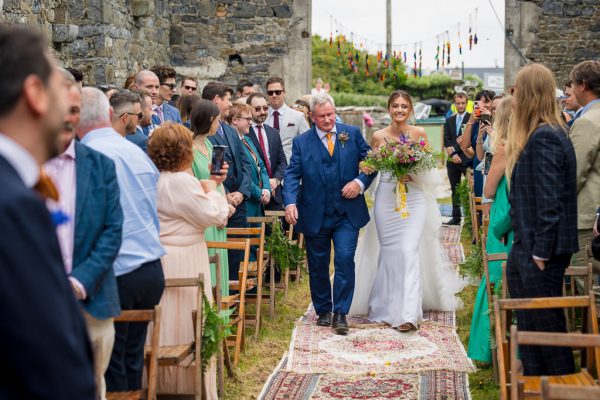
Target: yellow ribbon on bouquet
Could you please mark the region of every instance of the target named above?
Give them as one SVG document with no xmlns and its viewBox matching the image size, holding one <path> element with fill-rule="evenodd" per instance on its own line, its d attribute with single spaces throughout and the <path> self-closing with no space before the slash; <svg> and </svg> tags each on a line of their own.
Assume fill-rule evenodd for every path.
<svg viewBox="0 0 600 400">
<path fill-rule="evenodd" d="M 407 187 L 405 183 L 398 180 L 395 192 L 396 193 L 395 200 L 395 211 L 400 212 L 401 217 L 402 219 L 407 218 L 410 216 L 407 205 Z"/>
</svg>

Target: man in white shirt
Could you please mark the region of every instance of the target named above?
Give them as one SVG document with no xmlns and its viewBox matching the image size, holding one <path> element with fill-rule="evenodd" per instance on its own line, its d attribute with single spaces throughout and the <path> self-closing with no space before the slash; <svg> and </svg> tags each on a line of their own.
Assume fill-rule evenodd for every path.
<svg viewBox="0 0 600 400">
<path fill-rule="evenodd" d="M 270 104 L 268 119 L 264 122 L 279 131 L 287 162 L 289 163 L 292 152 L 292 139 L 310 129 L 303 113 L 292 109 L 285 104 L 285 84 L 282 78 L 278 77 L 270 77 L 266 83 L 266 90 Z"/>
</svg>

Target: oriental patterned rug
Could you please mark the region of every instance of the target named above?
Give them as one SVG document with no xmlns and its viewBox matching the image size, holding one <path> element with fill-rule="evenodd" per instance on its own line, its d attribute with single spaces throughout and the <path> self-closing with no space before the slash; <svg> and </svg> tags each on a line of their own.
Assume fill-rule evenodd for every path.
<svg viewBox="0 0 600 400">
<path fill-rule="evenodd" d="M 289 350 L 265 384 L 258 398 L 262 400 L 319 400 L 330 399 L 347 400 L 362 399 L 439 400 L 470 400 L 468 373 L 476 371 L 456 334 L 456 313 L 431 310 L 424 310 L 424 321 L 417 332 L 402 333 L 388 327 L 384 324 L 372 323 L 365 317 L 348 317 L 351 330 L 349 336 L 338 336 L 329 328 L 315 326 L 317 318 L 312 304 L 303 316 L 297 321 Z M 453 265 L 459 265 L 465 258 L 460 241 L 460 226 L 443 226 L 439 237 Z"/>
<path fill-rule="evenodd" d="M 411 373 L 442 369 L 463 372 L 472 372 L 476 370 L 468 358 L 453 328 L 424 322 L 417 331 L 403 333 L 390 328 L 357 329 L 351 330 L 349 335 L 345 336 L 336 335 L 330 328 L 307 324 L 298 324 L 295 328 L 288 356 L 287 370 L 300 373 L 329 373 L 355 375 L 374 373 L 379 374 Z"/>
<path fill-rule="evenodd" d="M 297 373 L 280 369 L 281 365 L 287 362 L 285 355 L 281 364 L 268 379 L 258 399 L 263 400 L 323 400 L 328 399 L 349 400 L 360 399 L 365 400 L 388 399 L 411 400 L 466 400 L 470 399 L 467 375 L 463 373 L 440 370 L 427 372 L 420 374 L 388 374 L 384 375 L 370 374 L 348 376 L 329 374 L 307 374 Z"/>
</svg>

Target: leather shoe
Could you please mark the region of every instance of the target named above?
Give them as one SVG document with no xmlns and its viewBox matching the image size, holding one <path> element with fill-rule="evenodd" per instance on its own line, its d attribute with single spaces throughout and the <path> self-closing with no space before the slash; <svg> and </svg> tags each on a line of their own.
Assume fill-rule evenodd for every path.
<svg viewBox="0 0 600 400">
<path fill-rule="evenodd" d="M 330 312 L 324 312 L 319 314 L 318 321 L 317 319 L 316 325 L 321 326 L 327 326 L 327 327 L 331 326 L 332 322 L 332 313 Z"/>
<path fill-rule="evenodd" d="M 333 318 L 332 326 L 336 334 L 341 335 L 347 335 L 349 331 L 348 322 L 347 324 L 346 316 L 342 314 L 338 313 L 334 313 Z"/>
<path fill-rule="evenodd" d="M 449 220 L 443 223 L 445 225 L 460 225 L 461 221 L 461 219 L 459 218 L 454 218 L 454 217 Z"/>
</svg>

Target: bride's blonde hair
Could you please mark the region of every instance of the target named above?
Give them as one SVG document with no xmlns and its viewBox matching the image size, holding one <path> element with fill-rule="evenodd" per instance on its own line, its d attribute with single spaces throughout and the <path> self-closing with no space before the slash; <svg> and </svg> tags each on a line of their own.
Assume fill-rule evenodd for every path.
<svg viewBox="0 0 600 400">
<path fill-rule="evenodd" d="M 524 67 L 517 73 L 513 105 L 513 112 L 510 120 L 506 150 L 507 161 L 506 170 L 506 176 L 509 181 L 515 165 L 534 131 L 542 124 L 564 128 L 556 98 L 556 83 L 552 72 L 543 65 L 535 63 Z"/>
<path fill-rule="evenodd" d="M 509 127 L 509 123 L 512 112 L 512 105 L 513 99 L 511 95 L 507 95 L 502 97 L 498 106 L 495 112 L 493 126 L 493 139 L 491 147 L 492 153 L 493 153 L 498 145 L 504 145 L 507 140 Z"/>
</svg>

